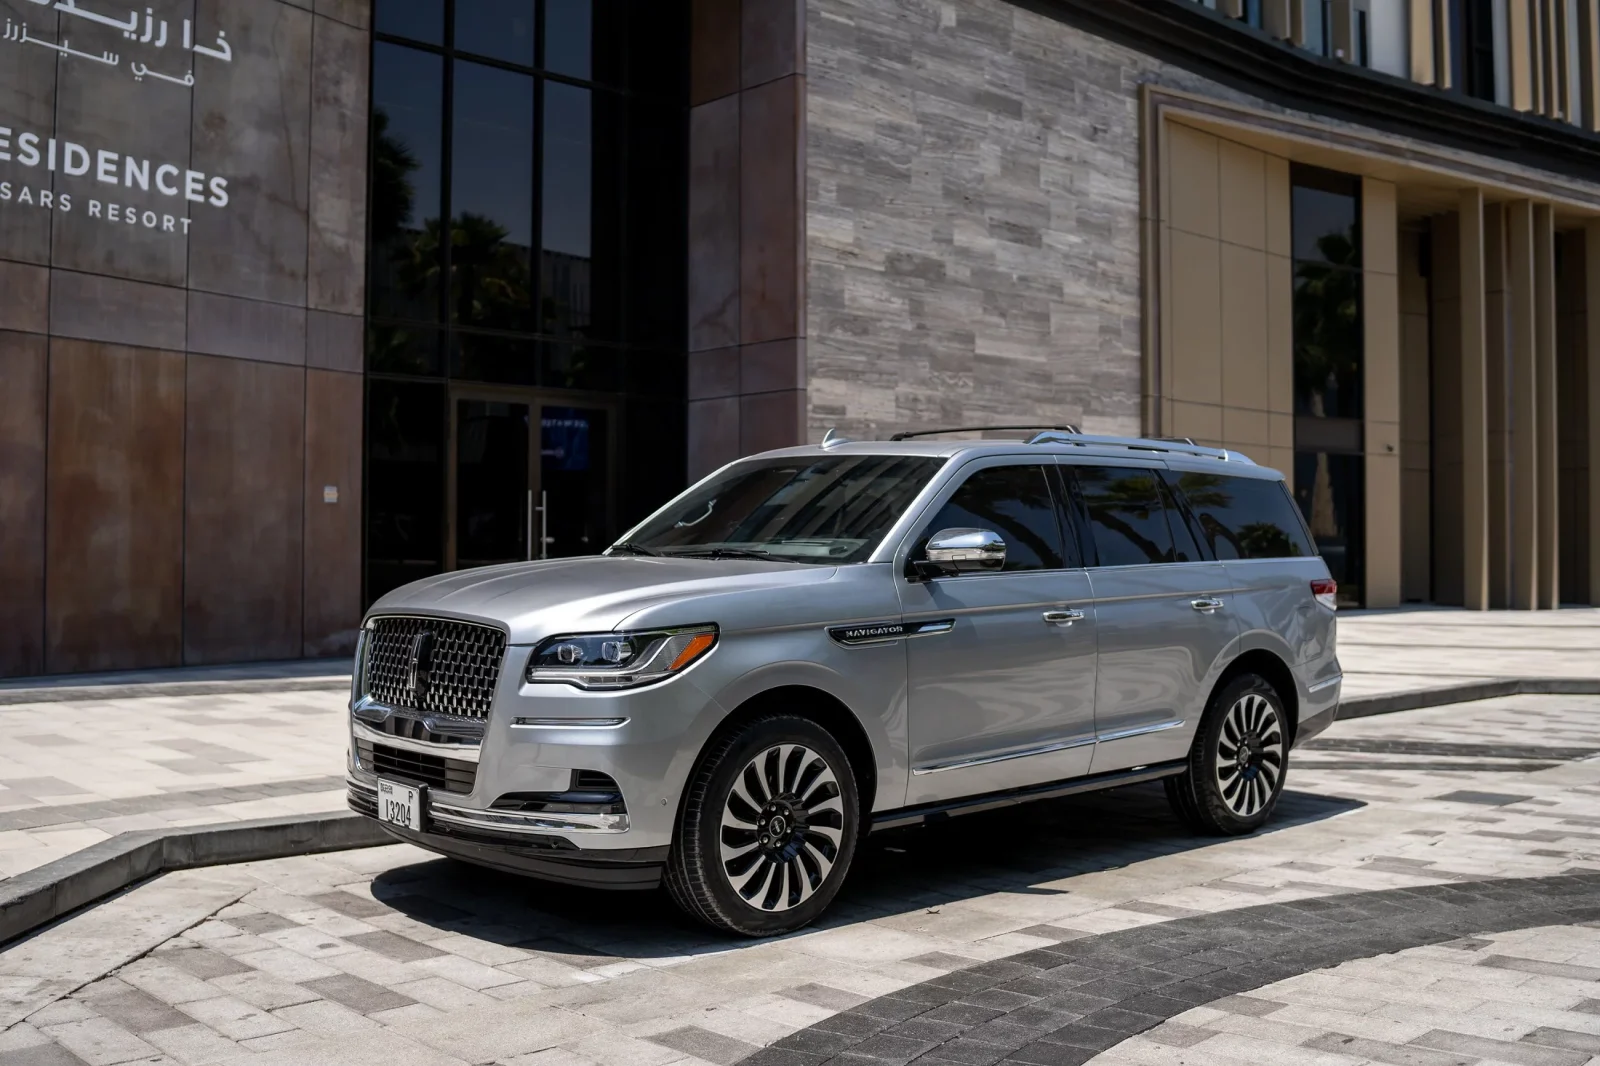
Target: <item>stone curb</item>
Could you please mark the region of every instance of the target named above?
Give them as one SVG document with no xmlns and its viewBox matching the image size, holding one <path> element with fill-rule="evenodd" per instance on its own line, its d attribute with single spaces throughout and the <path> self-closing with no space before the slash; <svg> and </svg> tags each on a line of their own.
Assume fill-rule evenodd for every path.
<svg viewBox="0 0 1600 1066">
<path fill-rule="evenodd" d="M 373 820 L 349 812 L 337 811 L 320 814 L 125 833 L 0 883 L 0 945 L 15 940 L 59 918 L 133 884 L 168 871 L 279 858 L 394 843 Z"/>
<path fill-rule="evenodd" d="M 32 703 L 113 700 L 118 699 L 269 692 L 273 693 L 315 691 L 349 692 L 351 680 L 347 677 L 271 679 L 267 678 L 73 686 L 51 686 L 28 688 L 0 689 L 0 706 Z"/>
<path fill-rule="evenodd" d="M 1405 692 L 1355 698 L 1341 701 L 1337 720 L 1351 719 L 1516 695 L 1600 695 L 1600 679 L 1529 678 L 1483 681 Z"/>
</svg>

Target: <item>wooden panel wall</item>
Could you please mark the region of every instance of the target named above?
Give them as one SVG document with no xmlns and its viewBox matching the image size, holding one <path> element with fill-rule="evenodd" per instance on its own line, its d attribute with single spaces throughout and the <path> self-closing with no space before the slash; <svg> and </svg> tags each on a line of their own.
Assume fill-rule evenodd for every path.
<svg viewBox="0 0 1600 1066">
<path fill-rule="evenodd" d="M 305 371 L 298 367 L 192 354 L 188 365 L 184 601 L 184 661 L 189 664 L 296 658 L 301 654 L 301 613 L 304 451 Z"/>
<path fill-rule="evenodd" d="M 47 339 L 41 336 L 0 331 L 0 546 L 0 635 L 0 676 L 38 674 L 44 671 L 45 452 Z"/>
<path fill-rule="evenodd" d="M 302 655 L 314 657 L 352 653 L 361 611 L 361 560 L 363 381 L 361 375 L 309 369 L 306 380 L 304 512 L 304 630 Z M 336 491 L 336 503 L 325 502 L 324 489 L 330 487 Z"/>
<path fill-rule="evenodd" d="M 184 355 L 174 353 L 57 338 L 50 343 L 46 592 L 46 670 L 64 672 L 176 665 L 182 650 Z"/>
</svg>

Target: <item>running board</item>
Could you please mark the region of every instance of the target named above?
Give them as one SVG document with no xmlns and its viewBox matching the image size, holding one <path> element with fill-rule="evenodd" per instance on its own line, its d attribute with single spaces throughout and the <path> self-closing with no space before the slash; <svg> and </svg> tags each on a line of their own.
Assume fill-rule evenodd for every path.
<svg viewBox="0 0 1600 1066">
<path fill-rule="evenodd" d="M 1183 773 L 1188 767 L 1188 760 L 1183 759 L 1124 770 L 1115 771 L 1001 792 L 989 793 L 957 800 L 875 813 L 871 818 L 869 832 L 934 822 L 956 816 L 1156 780 Z"/>
</svg>

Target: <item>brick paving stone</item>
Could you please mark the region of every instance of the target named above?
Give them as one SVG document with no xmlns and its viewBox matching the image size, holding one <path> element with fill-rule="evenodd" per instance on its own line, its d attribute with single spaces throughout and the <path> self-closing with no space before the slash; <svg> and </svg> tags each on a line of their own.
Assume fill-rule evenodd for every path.
<svg viewBox="0 0 1600 1066">
<path fill-rule="evenodd" d="M 41 1030 L 63 1048 L 92 1066 L 109 1066 L 155 1055 L 157 1049 L 107 1018 L 92 1018 L 45 1027 Z"/>
<path fill-rule="evenodd" d="M 364 1014 L 406 1006 L 416 1002 L 409 997 L 376 984 L 348 974 L 341 974 L 336 976 L 306 982 L 304 988 L 322 997 L 333 1000 Z"/>
<path fill-rule="evenodd" d="M 755 1046 L 696 1026 L 686 1026 L 649 1037 L 650 1041 L 722 1066 L 731 1066 L 756 1050 Z"/>
<path fill-rule="evenodd" d="M 281 1032 L 294 1026 L 239 999 L 228 996 L 218 996 L 214 998 L 183 1003 L 178 1006 L 181 1011 L 221 1035 L 235 1041 Z"/>
<path fill-rule="evenodd" d="M 0 1051 L 0 1066 L 87 1066 L 86 1061 L 60 1045 L 52 1043 L 23 1049 Z"/>
</svg>

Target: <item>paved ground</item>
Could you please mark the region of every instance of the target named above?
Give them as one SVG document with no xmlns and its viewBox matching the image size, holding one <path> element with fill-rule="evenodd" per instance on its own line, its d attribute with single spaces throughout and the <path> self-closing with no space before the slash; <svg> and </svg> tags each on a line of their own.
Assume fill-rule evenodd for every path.
<svg viewBox="0 0 1600 1066">
<path fill-rule="evenodd" d="M 0 878 L 14 876 L 123 831 L 343 809 L 344 695 L 349 680 L 326 661 L 54 679 L 52 699 L 0 706 L 0 720 L 12 742 L 0 756 Z M 1600 610 L 1581 609 L 1523 614 L 1418 609 L 1399 612 L 1358 612 L 1341 615 L 1340 638 L 1348 696 L 1407 690 L 1493 677 L 1600 677 Z M 186 685 L 323 683 L 322 690 L 182 694 Z M 0 685 L 0 700 L 16 697 L 19 683 Z M 131 690 L 160 693 L 135 698 Z M 73 699 L 59 699 L 65 686 Z"/>
<path fill-rule="evenodd" d="M 1600 938 L 1584 923 L 1600 920 L 1600 759 L 1600 697 L 1517 697 L 1344 722 L 1296 758 L 1285 803 L 1272 831 L 1233 841 L 1194 840 L 1175 829 L 1158 789 L 1143 787 L 871 837 L 829 923 L 779 941 L 734 943 L 682 921 L 658 896 L 570 892 L 456 865 L 402 846 L 168 875 L 0 954 L 0 1066 L 126 1062 L 291 1064 L 534 1063 L 556 1066 L 700 1064 L 774 1066 L 944 1064 L 1199 1063 L 1581 1063 L 1600 1053 Z"/>
</svg>

